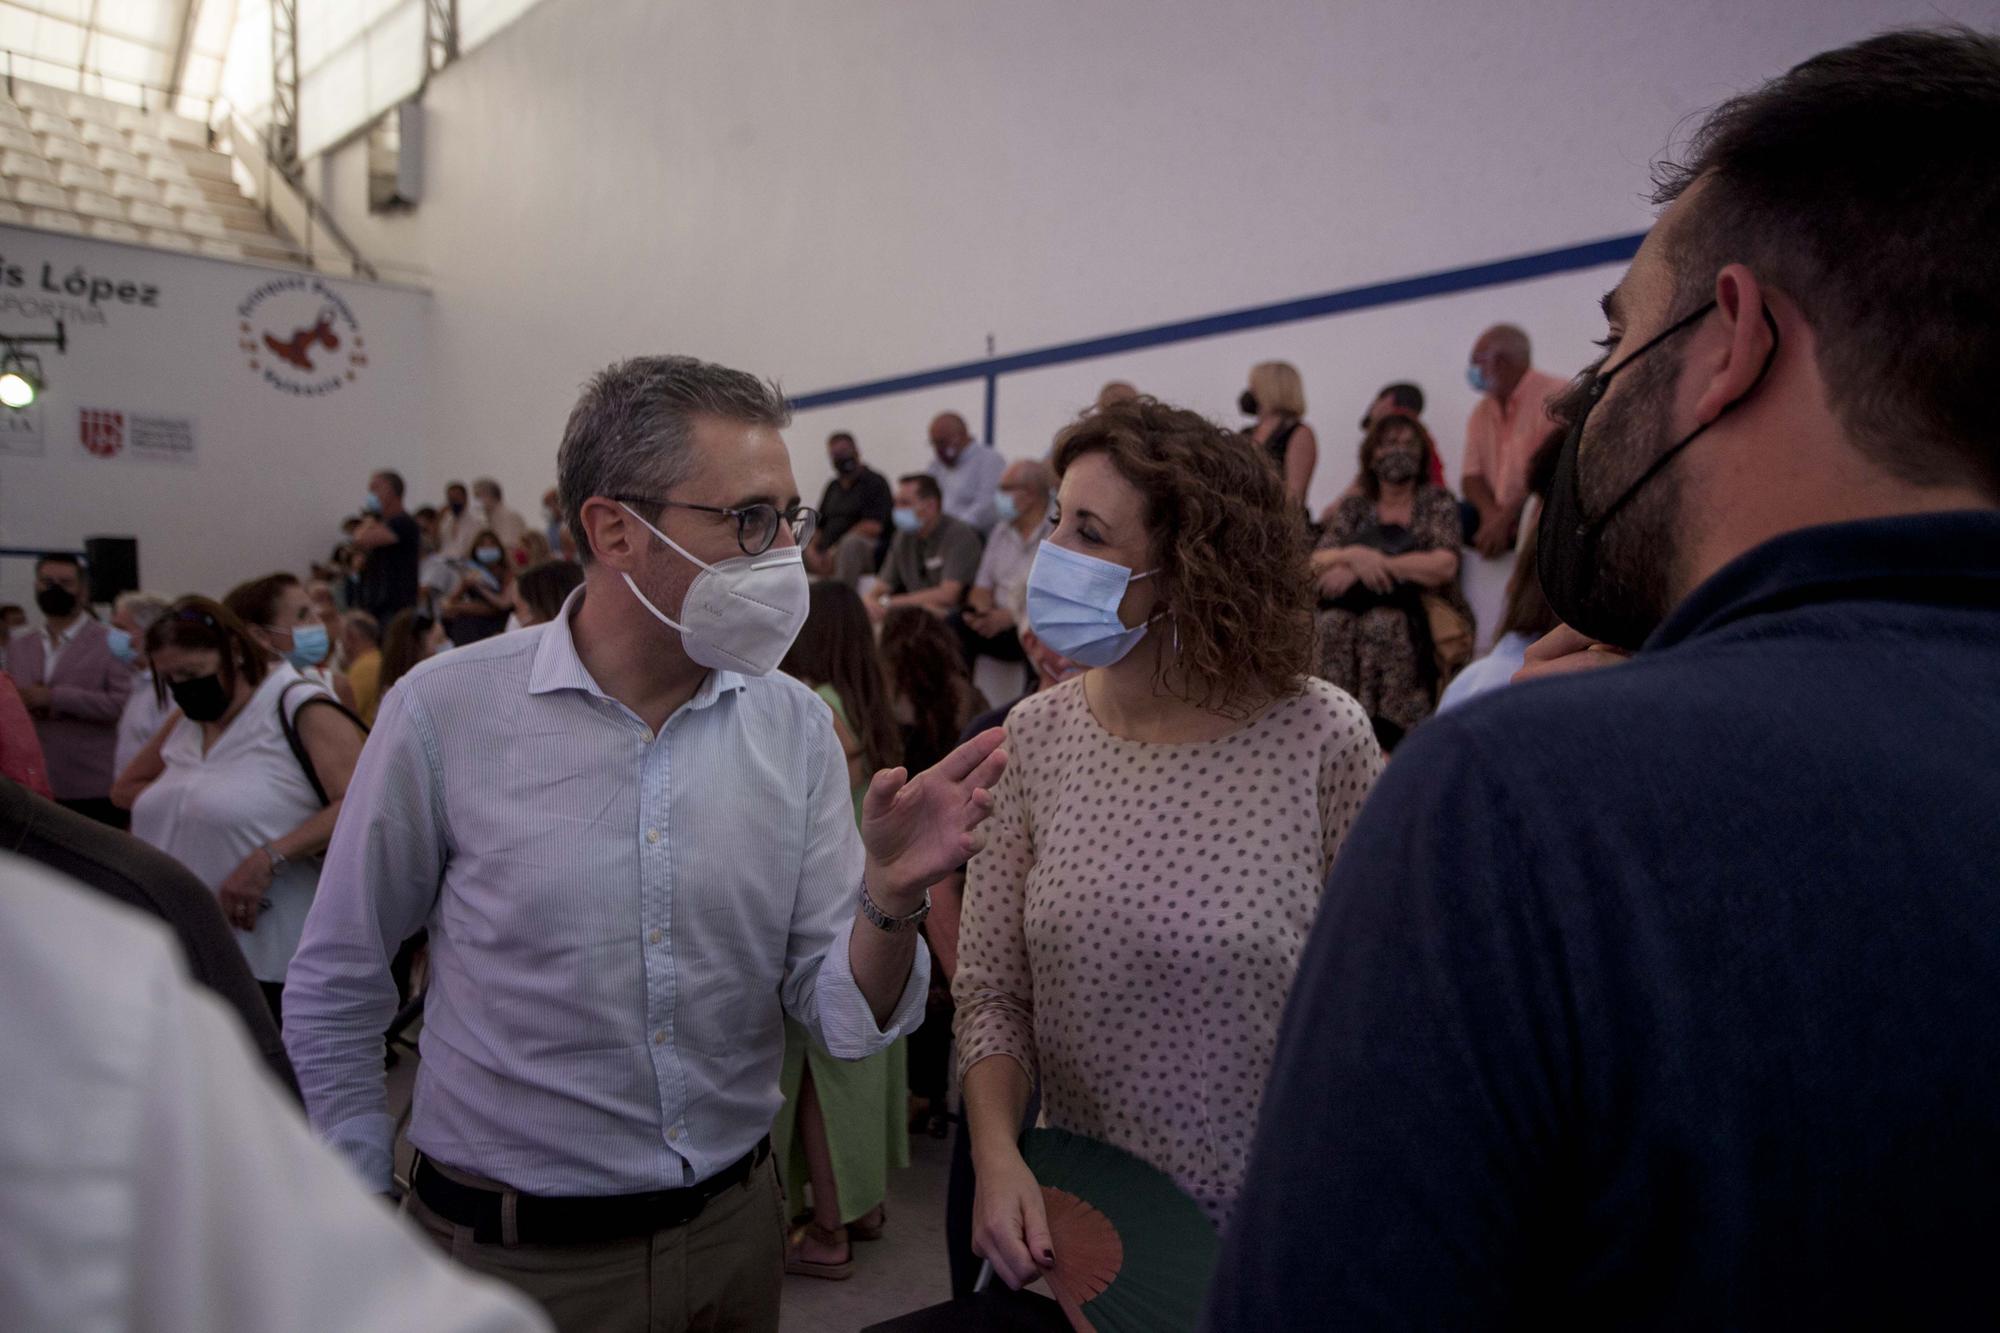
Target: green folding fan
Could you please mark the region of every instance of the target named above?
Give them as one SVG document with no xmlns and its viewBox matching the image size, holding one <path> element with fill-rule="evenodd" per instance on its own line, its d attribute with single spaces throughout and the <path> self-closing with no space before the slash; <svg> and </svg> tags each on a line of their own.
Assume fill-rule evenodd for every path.
<svg viewBox="0 0 2000 1333">
<path fill-rule="evenodd" d="M 1161 1172 L 1119 1148 L 1062 1130 L 1037 1128 L 1022 1137 L 1022 1155 L 1043 1189 L 1055 1265 L 1043 1278 L 1078 1333 L 1155 1333 L 1196 1328 L 1219 1253 L 1218 1233 L 1199 1206 Z"/>
</svg>

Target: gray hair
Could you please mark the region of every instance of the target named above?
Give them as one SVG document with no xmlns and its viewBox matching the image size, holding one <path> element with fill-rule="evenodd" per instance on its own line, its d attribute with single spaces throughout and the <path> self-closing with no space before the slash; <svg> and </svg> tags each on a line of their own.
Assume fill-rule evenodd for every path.
<svg viewBox="0 0 2000 1333">
<path fill-rule="evenodd" d="M 570 415 L 558 456 L 558 491 L 563 514 L 583 563 L 594 559 L 579 510 L 591 497 L 630 494 L 662 496 L 686 480 L 695 465 L 690 448 L 694 420 L 703 416 L 782 429 L 790 423 L 790 406 L 775 382 L 683 355 L 633 358 L 609 367 L 590 381 Z"/>
<path fill-rule="evenodd" d="M 142 635 L 169 610 L 172 604 L 170 600 L 159 595 L 136 590 L 122 593 L 116 598 L 113 608 L 113 614 L 128 614 Z"/>
</svg>

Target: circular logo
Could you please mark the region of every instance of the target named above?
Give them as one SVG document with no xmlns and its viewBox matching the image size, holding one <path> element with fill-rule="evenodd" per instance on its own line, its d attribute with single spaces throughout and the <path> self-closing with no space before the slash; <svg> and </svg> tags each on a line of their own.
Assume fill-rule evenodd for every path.
<svg viewBox="0 0 2000 1333">
<path fill-rule="evenodd" d="M 259 286 L 239 307 L 239 347 L 246 355 L 248 367 L 274 389 L 299 397 L 322 397 L 355 382 L 368 363 L 365 344 L 356 318 L 344 298 L 318 278 L 301 275 L 272 280 Z"/>
</svg>

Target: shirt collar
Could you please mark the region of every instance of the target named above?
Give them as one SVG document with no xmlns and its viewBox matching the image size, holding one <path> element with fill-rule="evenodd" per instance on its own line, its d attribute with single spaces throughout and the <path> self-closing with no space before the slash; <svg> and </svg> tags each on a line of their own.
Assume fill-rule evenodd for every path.
<svg viewBox="0 0 2000 1333">
<path fill-rule="evenodd" d="M 605 694 L 580 660 L 573 640 L 572 619 L 582 602 L 588 587 L 580 585 L 567 597 L 556 619 L 541 627 L 541 636 L 530 671 L 528 691 L 532 696 L 576 689 L 612 703 L 618 702 Z M 702 710 L 723 696 L 746 688 L 749 680 L 741 674 L 712 668 L 692 698 L 682 706 L 683 710 Z"/>
<path fill-rule="evenodd" d="M 1738 557 L 1694 590 L 1647 640 L 1646 650 L 1657 650 L 1709 633 L 1747 616 L 1805 604 L 1843 600 L 1889 600 L 1932 605 L 2000 605 L 2000 510 L 1964 510 L 1881 518 L 1812 527 L 1781 535 Z"/>
</svg>

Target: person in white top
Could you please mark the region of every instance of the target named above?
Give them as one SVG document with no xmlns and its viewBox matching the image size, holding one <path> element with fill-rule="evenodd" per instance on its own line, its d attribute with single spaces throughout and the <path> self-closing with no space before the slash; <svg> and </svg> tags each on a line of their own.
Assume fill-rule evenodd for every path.
<svg viewBox="0 0 2000 1333">
<path fill-rule="evenodd" d="M 943 496 L 944 512 L 972 526 L 980 534 L 986 534 L 999 520 L 996 497 L 1005 467 L 1004 458 L 989 444 L 974 440 L 963 417 L 953 411 L 939 414 L 930 424 L 928 435 L 935 457 L 925 470 L 937 481 Z"/>
<path fill-rule="evenodd" d="M 143 650 L 144 634 L 171 604 L 165 597 L 131 590 L 116 598 L 106 645 L 116 659 L 128 665 L 134 673 L 133 686 L 119 719 L 113 773 L 120 773 L 157 732 L 171 710 L 152 685 L 152 670 Z"/>
<path fill-rule="evenodd" d="M 549 1325 L 531 1303 L 448 1262 L 357 1184 L 336 1155 L 315 1140 L 254 1052 L 240 1023 L 218 997 L 190 981 L 178 943 L 163 923 L 108 900 L 42 866 L 0 851 L 0 1068 L 0 1214 L 0 1327 L 12 1333 L 69 1333 L 73 1330 L 152 1330 L 161 1333 L 295 1329 L 340 1333 L 418 1328 L 434 1333 L 536 1333 Z"/>
<path fill-rule="evenodd" d="M 269 652 L 290 664 L 302 677 L 323 686 L 344 708 L 358 709 L 354 691 L 343 673 L 333 667 L 333 632 L 308 589 L 295 575 L 278 571 L 237 585 L 221 601 Z"/>
<path fill-rule="evenodd" d="M 1024 660 L 1018 632 L 1025 619 L 1027 581 L 1039 546 L 1054 528 L 1048 517 L 1055 479 L 1051 467 L 1038 460 L 1020 460 L 1006 466 L 995 501 L 1000 520 L 991 530 L 958 626 L 968 662 L 982 654 L 1006 661 Z"/>
<path fill-rule="evenodd" d="M 179 860 L 215 891 L 276 1016 L 280 1016 L 282 986 L 316 890 L 320 870 L 316 857 L 329 842 L 362 741 L 361 731 L 336 708 L 307 706 L 328 699 L 324 690 L 269 653 L 229 609 L 204 597 L 179 600 L 148 632 L 146 645 L 160 688 L 171 695 L 177 710 L 113 784 L 112 801 L 132 812 L 133 834 Z"/>
</svg>

